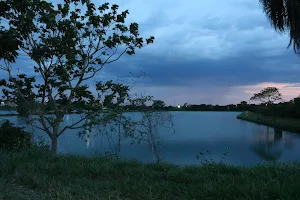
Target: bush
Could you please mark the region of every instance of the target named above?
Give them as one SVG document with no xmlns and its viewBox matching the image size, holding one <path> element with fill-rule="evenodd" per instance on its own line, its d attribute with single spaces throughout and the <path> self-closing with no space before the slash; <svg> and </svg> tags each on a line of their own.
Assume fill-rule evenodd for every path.
<svg viewBox="0 0 300 200">
<path fill-rule="evenodd" d="M 7 120 L 1 122 L 0 127 L 0 149 L 15 150 L 20 150 L 25 148 L 32 147 L 34 143 L 33 142 L 33 135 L 25 131 L 23 127 L 15 127 L 13 123 L 12 123 Z"/>
<path fill-rule="evenodd" d="M 299 119 L 300 117 L 300 104 L 299 106 L 300 102 L 293 103 L 289 102 L 283 102 L 285 103 L 280 103 L 275 105 L 265 106 L 260 106 L 255 108 L 252 112 L 258 113 L 263 115 L 272 117 L 289 118 L 294 118 Z"/>
<path fill-rule="evenodd" d="M 37 140 L 34 144 L 34 147 L 39 148 L 45 150 L 50 150 L 50 144 L 46 141 L 44 137 L 40 136 L 38 136 L 38 142 Z"/>
</svg>

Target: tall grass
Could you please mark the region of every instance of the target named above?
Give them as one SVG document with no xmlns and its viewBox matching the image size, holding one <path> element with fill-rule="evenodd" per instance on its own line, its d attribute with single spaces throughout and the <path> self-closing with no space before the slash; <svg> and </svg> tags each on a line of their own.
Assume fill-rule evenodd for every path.
<svg viewBox="0 0 300 200">
<path fill-rule="evenodd" d="M 0 151 L 0 199 L 110 199 L 168 199 L 172 200 L 181 199 L 202 199 L 209 200 L 226 199 L 230 200 L 237 199 L 249 200 L 258 199 L 280 199 L 291 200 L 300 199 L 300 163 L 266 165 L 251 167 L 237 167 L 221 164 L 210 164 L 202 166 L 189 166 L 183 167 L 172 165 L 166 163 L 154 164 L 143 164 L 137 161 L 113 160 L 103 157 L 88 158 L 72 155 L 54 155 L 46 151 L 37 149 L 30 149 L 19 153 L 15 152 Z"/>
</svg>

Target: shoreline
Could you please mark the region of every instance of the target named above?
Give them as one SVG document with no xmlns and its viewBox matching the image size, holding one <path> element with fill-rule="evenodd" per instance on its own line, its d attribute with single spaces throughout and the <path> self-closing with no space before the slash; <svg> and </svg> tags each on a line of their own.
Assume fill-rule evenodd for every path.
<svg viewBox="0 0 300 200">
<path fill-rule="evenodd" d="M 278 116 L 274 122 L 274 118 L 270 116 L 264 116 L 264 115 L 248 111 L 246 111 L 235 117 L 238 119 L 251 122 L 254 123 L 272 127 L 275 128 L 279 128 L 284 131 L 294 132 L 296 133 L 300 133 L 300 119 L 284 118 L 279 118 Z"/>
</svg>

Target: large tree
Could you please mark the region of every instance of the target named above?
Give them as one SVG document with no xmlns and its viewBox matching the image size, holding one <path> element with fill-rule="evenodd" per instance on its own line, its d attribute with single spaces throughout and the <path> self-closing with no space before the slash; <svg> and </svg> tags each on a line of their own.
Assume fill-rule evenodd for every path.
<svg viewBox="0 0 300 200">
<path fill-rule="evenodd" d="M 276 101 L 280 101 L 282 100 L 282 96 L 278 89 L 279 88 L 273 87 L 268 87 L 266 88 L 265 88 L 258 93 L 256 93 L 249 99 L 252 101 L 261 101 L 261 102 L 269 105 L 275 103 Z"/>
<path fill-rule="evenodd" d="M 300 52 L 300 1 L 298 0 L 259 0 L 263 8 L 263 9 L 269 20 L 277 32 L 282 33 L 288 32 L 290 36 L 290 42 L 288 47 L 292 45 L 294 49 L 294 50 L 298 55 Z"/>
<path fill-rule="evenodd" d="M 0 58 L 5 62 L 0 68 L 8 73 L 8 81 L 1 81 L 4 95 L 7 100 L 15 101 L 19 107 L 26 108 L 29 114 L 35 114 L 29 119 L 34 127 L 43 131 L 52 139 L 52 152 L 57 152 L 57 138 L 68 129 L 79 129 L 86 120 L 90 121 L 101 108 L 105 106 L 116 108 L 128 97 L 128 87 L 111 81 L 105 82 L 98 81 L 95 85 L 98 94 L 94 95 L 91 90 L 91 79 L 108 64 L 116 61 L 123 55 L 135 55 L 135 50 L 153 42 L 154 36 L 144 40 L 139 34 L 139 27 L 137 23 L 128 24 L 124 21 L 129 13 L 128 10 L 118 13 L 118 5 L 110 5 L 105 3 L 98 7 L 89 0 L 66 0 L 61 4 L 54 5 L 42 0 L 28 0 L 24 1 L 14 0 L 3 0 L 0 5 L 1 24 L 7 22 L 9 27 L 2 26 L 0 34 Z M 34 68 L 35 76 L 29 78 L 24 74 L 14 77 L 11 64 L 15 61 L 20 51 L 35 63 Z M 74 109 L 87 110 L 77 122 L 61 127 L 65 114 Z M 65 103 L 57 103 L 60 98 Z M 49 116 L 49 108 L 54 115 Z"/>
</svg>

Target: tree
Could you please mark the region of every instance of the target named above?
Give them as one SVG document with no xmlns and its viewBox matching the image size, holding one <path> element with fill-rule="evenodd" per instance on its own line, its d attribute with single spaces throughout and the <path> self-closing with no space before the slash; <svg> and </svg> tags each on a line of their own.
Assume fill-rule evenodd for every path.
<svg viewBox="0 0 300 200">
<path fill-rule="evenodd" d="M 1 6 L 5 6 L 6 10 L 1 8 L 0 16 L 11 25 L 6 31 L 3 27 L 1 31 L 15 37 L 10 41 L 20 41 L 15 47 L 35 62 L 34 70 L 36 77 L 27 77 L 24 73 L 17 78 L 13 77 L 11 64 L 19 54 L 14 52 L 16 48 L 9 49 L 1 43 L 2 53 L 0 58 L 4 60 L 5 65 L 0 67 L 8 73 L 8 82 L 2 81 L 4 97 L 17 103 L 19 107 L 27 107 L 27 113 L 34 114 L 29 121 L 32 126 L 45 132 L 52 140 L 52 152 L 57 153 L 57 138 L 69 129 L 80 129 L 89 125 L 83 122 L 95 122 L 96 116 L 102 108 L 108 106 L 112 109 L 118 109 L 118 106 L 124 102 L 128 96 L 129 87 L 110 81 L 104 83 L 99 80 L 95 85 L 97 95 L 92 94 L 90 87 L 91 83 L 87 83 L 106 65 L 116 61 L 125 54 L 130 55 L 135 54 L 136 48 L 140 49 L 147 44 L 153 43 L 154 37 L 143 39 L 139 34 L 139 27 L 136 22 L 126 26 L 125 20 L 129 11 L 118 12 L 118 5 L 106 3 L 97 8 L 90 0 L 67 0 L 55 7 L 51 3 L 41 0 L 29 0 L 25 1 L 11 0 L 1 1 Z M 78 121 L 71 125 L 61 127 L 65 114 L 74 109 L 86 110 Z M 22 90 L 23 85 L 30 89 L 30 97 Z M 45 104 L 54 113 L 54 117 L 48 115 Z M 65 99 L 64 103 L 57 103 L 57 99 Z M 36 83 L 36 78 L 42 79 Z"/>
<path fill-rule="evenodd" d="M 106 152 L 108 156 L 111 154 L 115 158 L 119 158 L 122 143 L 123 139 L 131 140 L 131 144 L 144 143 L 148 144 L 151 149 L 152 155 L 152 159 L 157 162 L 161 161 L 160 150 L 160 134 L 162 130 L 165 134 L 168 130 L 175 132 L 174 127 L 173 121 L 173 117 L 168 111 L 164 110 L 159 111 L 155 110 L 153 106 L 142 106 L 148 104 L 153 105 L 154 101 L 151 96 L 139 96 L 135 95 L 135 97 L 129 99 L 130 102 L 133 102 L 137 105 L 143 105 L 135 107 L 135 111 L 139 112 L 140 118 L 136 118 L 131 116 L 127 116 L 118 110 L 112 114 L 107 118 L 101 118 L 102 122 L 97 126 L 98 130 L 98 134 L 106 137 L 100 137 L 107 139 L 111 152 Z"/>
<path fill-rule="evenodd" d="M 265 88 L 258 93 L 255 93 L 250 99 L 250 101 L 260 101 L 265 104 L 272 104 L 278 101 L 282 100 L 282 96 L 278 89 L 275 87 L 269 87 Z"/>
<path fill-rule="evenodd" d="M 7 83 L 4 79 L 0 85 L 7 87 L 6 88 L 8 89 L 3 89 L 4 98 L 5 97 L 7 97 L 6 100 L 17 104 L 17 111 L 20 115 L 25 117 L 29 115 L 30 109 L 27 109 L 35 105 L 35 95 L 32 91 L 33 87 L 32 85 L 35 81 L 35 77 L 29 78 L 27 78 L 27 76 L 23 74 L 20 75 L 16 75 L 18 76 L 15 78 L 10 78 L 8 82 Z M 25 100 L 27 101 L 23 101 L 23 98 L 27 99 Z"/>
<path fill-rule="evenodd" d="M 155 109 L 163 109 L 165 106 L 165 102 L 161 100 L 153 100 L 152 107 Z"/>
<path fill-rule="evenodd" d="M 1 21 L 0 30 L 0 59 L 4 59 L 4 62 L 14 62 L 19 54 L 18 50 L 22 45 L 22 40 L 27 39 L 30 34 L 35 28 L 34 23 L 34 19 L 38 13 L 48 9 L 51 4 L 46 2 L 47 1 L 35 0 L 22 1 L 14 0 L 2 0 L 0 3 L 0 23 Z M 4 24 L 7 24 L 11 27 L 8 29 L 5 28 Z"/>
<path fill-rule="evenodd" d="M 149 99 L 153 97 L 148 96 L 146 97 L 139 97 L 130 99 L 130 106 L 135 110 L 144 111 L 148 108 L 147 107 L 146 103 L 151 100 Z M 137 96 L 136 94 L 135 96 Z"/>
<path fill-rule="evenodd" d="M 136 121 L 136 131 L 137 133 L 133 142 L 134 143 L 146 142 L 149 146 L 151 148 L 152 156 L 153 161 L 159 162 L 161 161 L 160 150 L 160 139 L 159 134 L 163 127 L 164 132 L 168 129 L 172 129 L 175 133 L 173 121 L 173 117 L 170 113 L 166 111 L 162 111 L 158 112 L 151 108 L 155 108 L 152 106 L 142 110 L 142 115 L 141 120 Z M 157 100 L 153 100 L 151 96 L 144 96 L 137 98 L 133 99 L 133 101 L 137 100 L 141 105 L 145 105 L 149 103 L 153 105 Z M 161 106 L 163 101 L 158 100 Z"/>
<path fill-rule="evenodd" d="M 243 106 L 248 105 L 246 101 L 241 101 L 240 105 L 241 104 Z"/>
<path fill-rule="evenodd" d="M 249 107 L 247 101 L 241 101 L 239 105 L 238 104 L 239 109 L 243 110 L 244 111 L 248 109 Z"/>
<path fill-rule="evenodd" d="M 289 32 L 290 37 L 290 41 L 288 47 L 293 46 L 295 53 L 299 54 L 300 52 L 300 17 L 300 4 L 298 0 L 259 0 L 267 17 L 277 32 L 282 33 Z"/>
<path fill-rule="evenodd" d="M 297 117 L 300 117 L 300 99 L 299 95 L 296 99 L 295 97 L 293 101 L 294 107 L 293 111 Z"/>
</svg>

